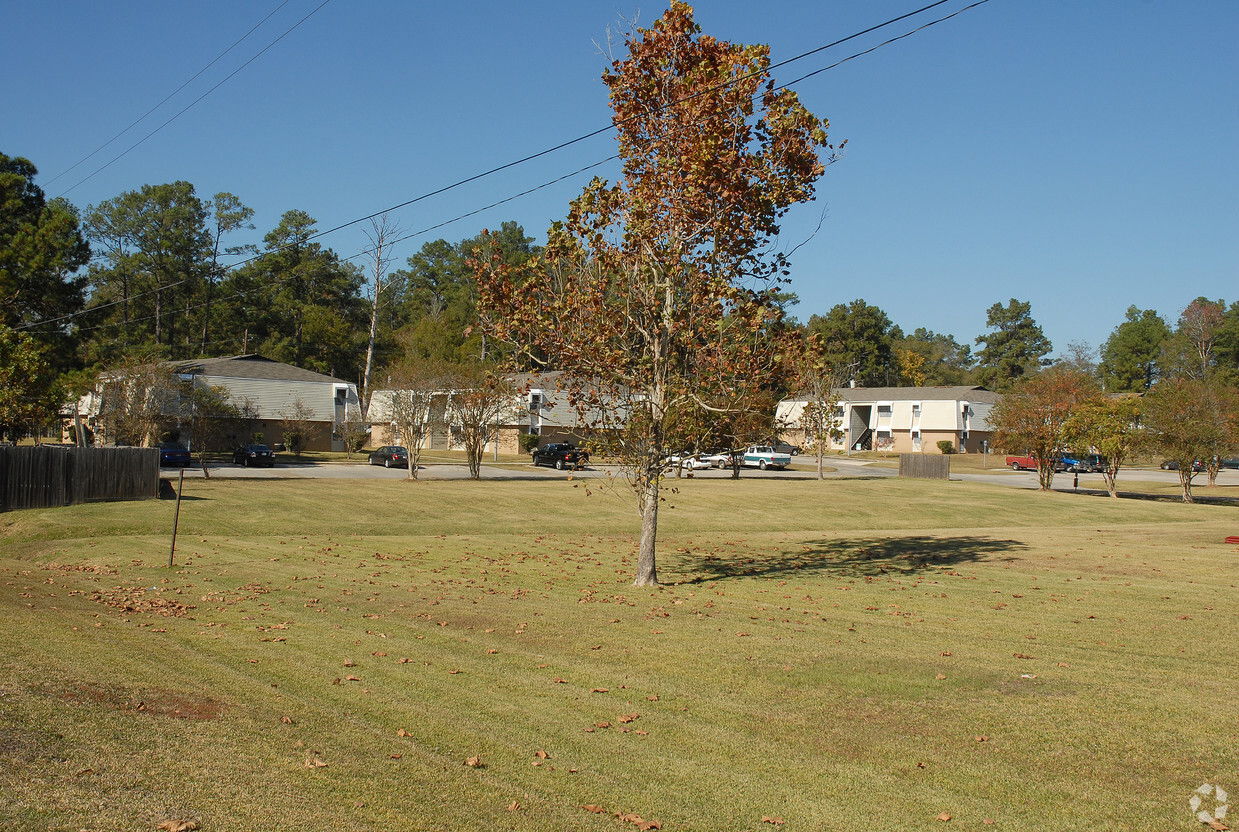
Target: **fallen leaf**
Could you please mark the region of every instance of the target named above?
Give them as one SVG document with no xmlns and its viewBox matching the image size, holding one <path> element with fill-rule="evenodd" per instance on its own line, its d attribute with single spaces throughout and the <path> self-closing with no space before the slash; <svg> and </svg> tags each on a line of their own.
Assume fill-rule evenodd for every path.
<svg viewBox="0 0 1239 832">
<path fill-rule="evenodd" d="M 281 716 L 281 723 L 291 725 L 294 723 L 291 717 L 287 715 Z"/>
<path fill-rule="evenodd" d="M 592 693 L 606 693 L 610 691 L 606 688 L 596 687 L 591 690 Z"/>
<path fill-rule="evenodd" d="M 540 749 L 535 752 L 535 756 L 542 760 L 549 759 L 549 754 L 544 750 Z"/>
<path fill-rule="evenodd" d="M 1216 818 L 1209 821 L 1207 825 L 1212 829 L 1218 832 L 1226 832 L 1230 828 Z"/>
<path fill-rule="evenodd" d="M 605 729 L 611 727 L 611 723 L 608 721 L 601 721 L 595 723 L 595 727 Z"/>
<path fill-rule="evenodd" d="M 349 675 L 345 677 L 345 681 L 352 681 L 357 682 L 361 681 L 359 677 L 355 675 Z"/>
<path fill-rule="evenodd" d="M 937 820 L 946 822 L 951 820 L 952 816 L 946 812 L 942 812 L 934 818 Z"/>
<path fill-rule="evenodd" d="M 396 760 L 398 760 L 402 758 L 402 754 L 391 754 L 390 756 L 389 754 L 389 759 Z"/>
<path fill-rule="evenodd" d="M 659 699 L 660 698 L 656 695 L 651 695 L 646 697 L 647 701 L 658 701 Z"/>
<path fill-rule="evenodd" d="M 1033 656 L 1017 652 L 1013 654 L 1013 657 L 1020 659 L 1033 659 Z"/>
<path fill-rule="evenodd" d="M 514 812 L 520 810 L 521 805 L 518 801 L 514 800 L 507 806 L 507 811 Z"/>
<path fill-rule="evenodd" d="M 373 656 L 380 657 L 386 657 L 387 653 L 384 651 L 377 651 L 372 653 Z"/>
<path fill-rule="evenodd" d="M 365 803 L 359 800 L 354 801 L 353 808 L 364 808 Z"/>
<path fill-rule="evenodd" d="M 567 682 L 565 679 L 556 677 L 558 678 L 553 679 L 553 683 L 558 684 L 566 684 Z"/>
<path fill-rule="evenodd" d="M 404 729 L 401 728 L 396 731 L 398 737 L 409 737 L 412 735 Z"/>
<path fill-rule="evenodd" d="M 986 735 L 978 735 L 974 738 L 976 742 L 985 742 L 989 741 L 990 737 Z"/>
<path fill-rule="evenodd" d="M 946 678 L 945 674 L 940 673 L 938 674 L 934 677 L 938 680 L 945 680 Z"/>
<path fill-rule="evenodd" d="M 643 832 L 648 832 L 648 830 L 661 830 L 662 826 L 660 822 L 656 820 L 639 820 L 634 823 Z"/>
<path fill-rule="evenodd" d="M 481 759 L 477 754 L 466 759 L 465 765 L 472 768 L 484 768 L 485 766 Z"/>
<path fill-rule="evenodd" d="M 598 814 L 602 814 L 605 810 L 601 807 L 594 804 L 584 804 L 581 808 L 593 813 Z"/>
<path fill-rule="evenodd" d="M 986 825 L 992 825 L 996 822 L 991 818 L 987 817 L 982 821 Z"/>
<path fill-rule="evenodd" d="M 309 768 L 319 768 L 328 767 L 327 763 L 316 757 L 315 758 L 306 759 L 305 766 Z"/>
<path fill-rule="evenodd" d="M 630 723 L 634 721 L 639 718 L 639 714 L 635 713 L 621 715 L 617 718 L 619 722 L 624 723 Z"/>
<path fill-rule="evenodd" d="M 1061 667 L 1063 668 L 1070 667 L 1070 664 L 1066 662 L 1058 662 L 1056 667 Z"/>
<path fill-rule="evenodd" d="M 356 662 L 351 659 L 347 659 L 343 661 L 342 666 L 347 667 L 352 667 L 356 666 Z"/>
<path fill-rule="evenodd" d="M 782 816 L 769 816 L 763 815 L 761 819 L 761 823 L 766 823 L 774 825 L 781 825 L 785 822 Z"/>
<path fill-rule="evenodd" d="M 175 820 L 166 820 L 158 824 L 156 828 L 168 832 L 191 832 L 200 828 L 198 822 L 191 820 L 186 820 L 179 819 Z"/>
</svg>

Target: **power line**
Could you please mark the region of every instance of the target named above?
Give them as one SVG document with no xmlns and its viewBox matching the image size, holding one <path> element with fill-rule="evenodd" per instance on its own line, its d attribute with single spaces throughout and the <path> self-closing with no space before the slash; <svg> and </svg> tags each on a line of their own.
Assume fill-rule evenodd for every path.
<svg viewBox="0 0 1239 832">
<path fill-rule="evenodd" d="M 116 156 L 59 194 L 57 198 L 63 197 L 104 170 L 158 133 L 221 86 L 243 70 L 277 44 L 330 2 L 332 0 L 323 0 L 320 4 L 286 30 L 261 50 L 160 125 Z"/>
<path fill-rule="evenodd" d="M 283 0 L 279 5 L 243 35 L 187 80 L 139 117 L 108 140 L 72 165 L 47 181 L 46 185 L 50 186 L 54 182 L 67 174 L 100 152 L 139 124 L 209 69 L 245 40 L 261 26 L 287 4 L 291 0 Z"/>
<path fill-rule="evenodd" d="M 624 122 L 620 121 L 578 136 L 554 146 L 457 181 L 387 208 L 307 236 L 303 242 L 314 240 L 335 232 L 438 195 L 552 153 L 603 133 Z M 731 86 L 753 76 L 761 74 L 772 68 L 786 65 L 821 52 L 882 28 L 942 5 L 950 0 L 938 0 L 915 11 L 907 13 L 830 43 L 813 49 L 765 68 L 727 81 L 662 106 L 660 109 L 668 109 L 714 90 Z M 853 54 L 828 66 L 821 68 L 780 86 L 781 90 L 854 59 L 901 40 L 936 24 L 952 18 L 966 11 L 989 2 L 989 0 L 978 0 L 972 4 L 870 48 Z M 613 155 L 607 158 L 528 190 L 414 233 L 398 239 L 393 242 L 400 242 L 427 232 L 444 226 L 542 189 L 577 174 L 618 158 Z M 146 295 L 164 291 L 187 282 L 189 278 L 123 299 L 117 300 L 55 318 L 38 321 L 16 328 L 20 330 L 28 329 L 45 324 L 57 323 L 75 318 L 102 309 L 109 308 Z M 234 270 L 275 251 L 282 250 L 278 248 L 270 251 L 259 253 L 229 266 L 229 270 Z M 322 4 L 286 32 L 285 35 L 310 16 L 327 4 L 331 0 L 325 0 Z M 80 330 L 91 331 L 116 324 L 106 324 Z M 365 253 L 364 251 L 343 260 L 351 260 Z M 229 79 L 225 78 L 220 84 Z M 215 88 L 211 89 L 203 97 Z"/>
</svg>

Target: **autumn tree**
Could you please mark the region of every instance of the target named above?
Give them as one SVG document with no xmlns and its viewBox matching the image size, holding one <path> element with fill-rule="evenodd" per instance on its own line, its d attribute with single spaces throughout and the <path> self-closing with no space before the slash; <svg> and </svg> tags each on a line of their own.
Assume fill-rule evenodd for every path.
<svg viewBox="0 0 1239 832">
<path fill-rule="evenodd" d="M 1040 489 L 1051 489 L 1055 464 L 1062 454 L 1067 440 L 1066 425 L 1073 412 L 1080 404 L 1096 395 L 1096 386 L 1088 375 L 1075 370 L 1052 368 L 1023 380 L 1005 394 L 990 412 L 989 420 L 996 433 L 996 442 L 1008 451 L 1028 453 L 1036 458 Z"/>
<path fill-rule="evenodd" d="M 772 251 L 781 216 L 794 204 L 809 200 L 824 166 L 817 152 L 827 146 L 826 123 L 809 112 L 791 90 L 777 88 L 769 76 L 769 48 L 729 43 L 701 34 L 688 4 L 676 1 L 650 28 L 633 30 L 625 39 L 628 54 L 605 70 L 623 175 L 615 184 L 595 178 L 571 204 L 567 218 L 550 228 L 545 262 L 513 268 L 493 257 L 478 262 L 479 299 L 485 325 L 498 337 L 526 348 L 522 357 L 563 371 L 561 385 L 580 414 L 596 428 L 591 441 L 621 462 L 636 495 L 641 527 L 635 586 L 657 585 L 656 544 L 663 456 L 699 433 L 698 413 L 725 413 L 733 384 L 781 361 L 772 323 L 782 315 L 775 292 L 787 261 Z"/>
<path fill-rule="evenodd" d="M 843 432 L 838 414 L 840 399 L 838 390 L 847 371 L 842 372 L 834 365 L 816 355 L 810 354 L 801 361 L 797 369 L 798 397 L 805 402 L 797 422 L 804 432 L 806 444 L 812 447 L 816 459 L 818 480 L 824 479 L 824 458 L 831 442 L 842 438 Z"/>
<path fill-rule="evenodd" d="M 1086 400 L 1077 405 L 1063 428 L 1067 445 L 1087 449 L 1106 458 L 1106 467 L 1101 471 L 1110 496 L 1117 498 L 1117 475 L 1123 464 L 1143 443 L 1144 432 L 1141 422 L 1141 399 L 1129 396 L 1115 398 L 1099 397 Z"/>
<path fill-rule="evenodd" d="M 454 435 L 464 447 L 470 477 L 475 480 L 480 478 L 481 461 L 487 446 L 497 440 L 499 424 L 513 420 L 517 397 L 516 389 L 505 377 L 481 367 L 458 370 L 452 381 L 452 388 L 448 394 L 446 404 L 446 414 Z"/>
<path fill-rule="evenodd" d="M 1233 388 L 1209 380 L 1175 376 L 1161 381 L 1143 398 L 1144 421 L 1151 449 L 1177 464 L 1183 502 L 1193 502 L 1192 481 L 1197 472 L 1193 468 L 1193 463 L 1198 460 L 1203 462 L 1232 452 L 1239 442 L 1239 396 Z"/>
<path fill-rule="evenodd" d="M 405 445 L 408 455 L 408 480 L 417 480 L 421 454 L 429 439 L 447 426 L 446 393 L 452 382 L 447 368 L 440 362 L 413 359 L 393 368 L 388 379 L 388 389 L 376 392 L 371 402 L 372 419 L 382 415 L 393 428 L 393 441 Z"/>
</svg>

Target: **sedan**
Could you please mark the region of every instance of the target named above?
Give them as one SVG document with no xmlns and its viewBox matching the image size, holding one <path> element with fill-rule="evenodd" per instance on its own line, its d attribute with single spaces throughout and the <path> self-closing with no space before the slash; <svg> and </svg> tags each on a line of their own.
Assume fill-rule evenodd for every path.
<svg viewBox="0 0 1239 832">
<path fill-rule="evenodd" d="M 678 467 L 687 471 L 708 469 L 714 466 L 710 462 L 699 456 L 695 455 L 691 456 L 685 455 L 671 455 L 664 460 L 664 464 L 670 468 Z"/>
<path fill-rule="evenodd" d="M 249 445 L 235 449 L 232 456 L 233 463 L 242 465 L 246 467 L 275 467 L 275 454 L 268 446 L 260 444 L 249 444 Z"/>
<path fill-rule="evenodd" d="M 183 446 L 178 443 L 172 442 L 166 442 L 159 445 L 160 459 L 160 467 L 183 467 L 191 463 L 191 456 L 189 451 Z"/>
<path fill-rule="evenodd" d="M 570 443 L 549 443 L 532 452 L 532 461 L 535 466 L 544 464 L 551 465 L 557 469 L 585 467 L 589 460 L 588 452 Z"/>
<path fill-rule="evenodd" d="M 402 446 L 383 446 L 368 454 L 368 465 L 383 464 L 385 468 L 400 467 L 407 467 L 409 463 L 407 447 Z"/>
<path fill-rule="evenodd" d="M 700 459 L 712 467 L 719 468 L 731 468 L 733 465 L 733 454 L 729 451 L 723 451 L 701 456 Z"/>
<path fill-rule="evenodd" d="M 1164 470 L 1180 470 L 1180 465 L 1177 460 L 1166 460 L 1161 463 L 1160 467 Z M 1194 460 L 1191 466 L 1191 470 L 1198 473 L 1203 470 L 1203 466 L 1202 462 L 1198 460 Z"/>
</svg>

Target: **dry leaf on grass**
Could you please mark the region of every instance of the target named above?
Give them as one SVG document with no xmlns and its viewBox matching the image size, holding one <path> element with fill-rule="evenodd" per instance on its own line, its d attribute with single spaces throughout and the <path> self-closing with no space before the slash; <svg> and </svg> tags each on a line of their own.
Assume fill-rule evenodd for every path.
<svg viewBox="0 0 1239 832">
<path fill-rule="evenodd" d="M 404 729 L 401 728 L 396 731 L 398 737 L 409 737 L 412 735 Z"/>
<path fill-rule="evenodd" d="M 595 727 L 605 729 L 611 727 L 611 723 L 608 721 L 600 721 L 595 723 Z"/>
<path fill-rule="evenodd" d="M 596 687 L 591 690 L 591 693 L 606 693 L 610 691 L 606 688 Z"/>
<path fill-rule="evenodd" d="M 512 812 L 517 811 L 521 809 L 521 805 L 518 801 L 514 800 L 507 806 L 507 811 Z"/>
<path fill-rule="evenodd" d="M 472 768 L 484 768 L 485 765 L 477 754 L 466 759 L 465 765 Z"/>
<path fill-rule="evenodd" d="M 156 828 L 165 832 L 191 832 L 200 828 L 198 821 L 177 819 L 175 820 L 166 820 L 158 824 Z"/>
<path fill-rule="evenodd" d="M 281 717 L 281 723 L 285 724 L 290 725 L 294 724 L 292 719 L 289 715 L 285 715 Z"/>
<path fill-rule="evenodd" d="M 936 816 L 935 820 L 946 822 L 951 820 L 952 816 L 947 812 L 943 812 Z"/>
<path fill-rule="evenodd" d="M 784 822 L 784 818 L 780 816 L 769 816 L 763 815 L 761 821 L 762 823 L 766 823 L 774 825 L 782 825 Z"/>
<path fill-rule="evenodd" d="M 356 666 L 356 662 L 351 659 L 347 659 L 343 661 L 342 666 L 347 667 L 352 667 Z"/>
<path fill-rule="evenodd" d="M 596 814 L 600 814 L 605 811 L 602 807 L 595 804 L 585 804 L 581 807 L 588 811 Z"/>
<path fill-rule="evenodd" d="M 635 713 L 621 715 L 617 718 L 620 723 L 630 723 L 634 721 L 639 718 L 639 714 Z"/>
<path fill-rule="evenodd" d="M 345 681 L 350 681 L 357 682 L 361 681 L 359 677 L 355 675 L 349 675 L 345 677 Z"/>
<path fill-rule="evenodd" d="M 327 763 L 316 757 L 305 760 L 305 767 L 310 768 L 319 768 L 328 767 Z"/>
<path fill-rule="evenodd" d="M 549 754 L 544 750 L 540 749 L 535 752 L 535 756 L 542 760 L 549 759 Z"/>
</svg>

